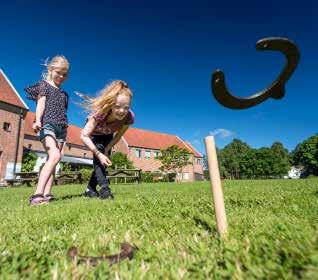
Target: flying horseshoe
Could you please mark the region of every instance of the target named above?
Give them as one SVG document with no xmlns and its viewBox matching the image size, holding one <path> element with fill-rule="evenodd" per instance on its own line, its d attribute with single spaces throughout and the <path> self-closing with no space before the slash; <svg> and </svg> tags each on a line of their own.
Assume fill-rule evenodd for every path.
<svg viewBox="0 0 318 280">
<path fill-rule="evenodd" d="M 256 50 L 273 50 L 282 52 L 286 58 L 286 65 L 276 80 L 267 88 L 255 94 L 245 98 L 236 97 L 229 92 L 226 86 L 224 73 L 220 70 L 216 70 L 213 74 L 211 80 L 211 86 L 213 94 L 217 101 L 226 107 L 233 109 L 243 109 L 255 106 L 270 97 L 276 99 L 281 99 L 285 94 L 285 84 L 291 76 L 299 63 L 300 55 L 298 48 L 295 43 L 286 38 L 274 37 L 270 37 L 259 40 L 256 44 Z"/>
</svg>

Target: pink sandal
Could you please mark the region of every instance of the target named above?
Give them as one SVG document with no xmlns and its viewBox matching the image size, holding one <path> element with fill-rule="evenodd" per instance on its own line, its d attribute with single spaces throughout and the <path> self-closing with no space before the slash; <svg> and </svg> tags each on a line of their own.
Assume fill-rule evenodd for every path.
<svg viewBox="0 0 318 280">
<path fill-rule="evenodd" d="M 30 204 L 30 206 L 35 206 L 43 204 L 46 204 L 47 202 L 42 194 L 34 194 L 36 195 L 32 195 L 29 200 Z"/>
</svg>

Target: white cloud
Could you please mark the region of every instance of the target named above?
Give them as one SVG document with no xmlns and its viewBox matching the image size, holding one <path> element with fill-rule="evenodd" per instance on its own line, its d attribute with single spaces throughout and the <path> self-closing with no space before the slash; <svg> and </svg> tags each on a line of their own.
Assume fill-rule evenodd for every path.
<svg viewBox="0 0 318 280">
<path fill-rule="evenodd" d="M 219 129 L 216 129 L 210 132 L 210 135 L 214 136 L 218 136 L 222 138 L 225 138 L 230 137 L 234 135 L 234 132 L 232 132 L 226 129 L 221 128 L 217 128 Z"/>
</svg>

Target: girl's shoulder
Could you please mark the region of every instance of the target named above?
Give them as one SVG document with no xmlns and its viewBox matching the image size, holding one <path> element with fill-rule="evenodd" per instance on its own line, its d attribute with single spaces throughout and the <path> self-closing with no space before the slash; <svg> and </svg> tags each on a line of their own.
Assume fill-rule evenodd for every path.
<svg viewBox="0 0 318 280">
<path fill-rule="evenodd" d="M 89 118 L 93 118 L 98 122 L 103 121 L 107 121 L 106 120 L 109 114 L 109 112 L 105 113 L 96 112 L 95 110 L 95 112 L 91 112 L 88 116 L 88 120 Z"/>
<path fill-rule="evenodd" d="M 49 93 L 48 88 L 48 84 L 46 81 L 42 80 L 36 83 L 25 88 L 23 89 L 25 90 L 27 94 L 27 98 L 33 100 L 37 100 L 39 96 L 45 95 L 46 97 Z"/>
</svg>

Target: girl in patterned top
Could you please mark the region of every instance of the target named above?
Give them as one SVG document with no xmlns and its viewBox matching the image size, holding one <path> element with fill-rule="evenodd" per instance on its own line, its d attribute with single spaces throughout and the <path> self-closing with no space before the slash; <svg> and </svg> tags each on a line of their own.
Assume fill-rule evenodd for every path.
<svg viewBox="0 0 318 280">
<path fill-rule="evenodd" d="M 48 154 L 47 160 L 40 173 L 35 193 L 30 198 L 30 203 L 32 206 L 46 203 L 53 199 L 53 195 L 51 193 L 52 184 L 54 179 L 55 169 L 63 154 L 63 150 L 66 138 L 68 122 L 67 117 L 68 95 L 65 91 L 61 89 L 61 85 L 67 79 L 69 68 L 69 63 L 64 56 L 55 56 L 47 65 L 47 72 L 43 74 L 43 79 L 34 85 L 25 89 L 28 95 L 28 99 L 34 100 L 37 104 L 36 109 L 36 118 L 32 126 L 35 132 L 39 133 L 39 137 L 43 144 Z"/>
<path fill-rule="evenodd" d="M 134 115 L 130 108 L 132 96 L 132 92 L 124 81 L 119 80 L 115 80 L 108 85 L 103 89 L 98 97 L 92 99 L 88 99 L 86 106 L 91 112 L 84 127 L 81 132 L 81 139 L 84 143 L 94 154 L 93 161 L 93 166 L 94 168 L 84 196 L 92 197 L 96 197 L 100 196 L 101 199 L 105 199 L 114 198 L 109 186 L 106 176 L 106 167 L 112 164 L 109 158 L 112 147 L 117 143 L 128 128 L 134 121 Z M 101 188 L 99 194 L 96 188 L 98 184 Z"/>
</svg>

